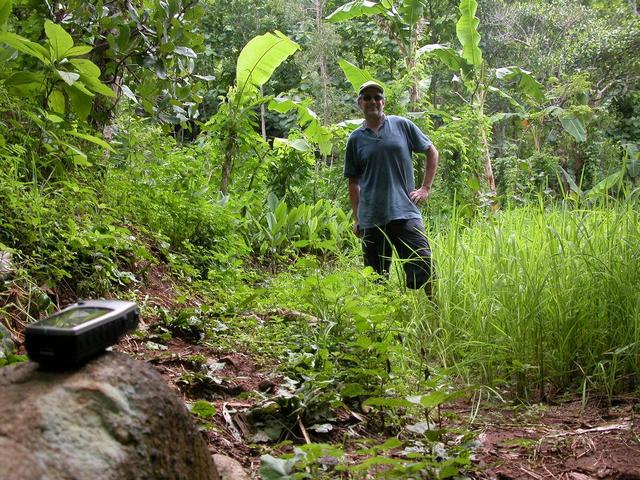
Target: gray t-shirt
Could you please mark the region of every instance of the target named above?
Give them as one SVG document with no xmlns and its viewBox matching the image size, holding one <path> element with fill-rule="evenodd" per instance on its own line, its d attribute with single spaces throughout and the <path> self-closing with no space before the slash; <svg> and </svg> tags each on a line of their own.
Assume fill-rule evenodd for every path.
<svg viewBox="0 0 640 480">
<path fill-rule="evenodd" d="M 412 152 L 426 152 L 432 142 L 414 123 L 403 117 L 387 115 L 377 134 L 363 125 L 351 133 L 347 142 L 344 171 L 344 177 L 357 178 L 360 188 L 358 215 L 359 224 L 361 229 L 385 225 L 391 221 L 401 219 L 422 218 L 419 210 L 409 197 L 409 193 L 415 189 L 414 171 L 412 161 Z"/>
</svg>

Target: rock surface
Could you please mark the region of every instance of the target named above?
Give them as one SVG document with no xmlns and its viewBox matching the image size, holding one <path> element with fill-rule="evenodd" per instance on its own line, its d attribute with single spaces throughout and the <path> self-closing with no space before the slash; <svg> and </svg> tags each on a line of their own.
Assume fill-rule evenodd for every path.
<svg viewBox="0 0 640 480">
<path fill-rule="evenodd" d="M 239 462 L 227 456 L 219 454 L 214 454 L 213 456 L 214 462 L 216 466 L 221 480 L 250 480 L 249 477 Z"/>
<path fill-rule="evenodd" d="M 43 371 L 36 363 L 28 362 L 0 369 L 0 479 L 41 480 L 85 479 L 142 480 L 184 479 L 189 480 L 218 480 L 219 476 L 205 443 L 186 408 L 151 366 L 122 354 L 108 352 L 76 370 L 58 371 Z"/>
</svg>

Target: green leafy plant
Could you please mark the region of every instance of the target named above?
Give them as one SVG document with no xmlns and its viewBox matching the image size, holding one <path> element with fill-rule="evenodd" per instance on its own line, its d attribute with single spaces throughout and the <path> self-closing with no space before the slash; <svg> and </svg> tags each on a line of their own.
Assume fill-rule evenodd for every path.
<svg viewBox="0 0 640 480">
<path fill-rule="evenodd" d="M 202 7 L 189 0 L 176 0 L 169 2 L 149 2 L 134 0 L 125 4 L 116 2 L 100 6 L 78 0 L 54 4 L 39 2 L 14 2 L 14 15 L 8 23 L 32 42 L 40 37 L 48 22 L 62 25 L 75 41 L 82 44 L 91 60 L 102 74 L 111 98 L 101 96 L 83 100 L 79 116 L 89 112 L 90 123 L 99 128 L 110 125 L 114 119 L 116 106 L 119 100 L 125 98 L 139 107 L 140 111 L 164 125 L 181 127 L 176 129 L 176 137 L 182 129 L 190 129 L 198 116 L 198 105 L 201 99 L 197 94 L 205 82 L 212 80 L 213 75 L 195 75 L 195 64 L 203 37 L 192 27 L 201 15 Z M 19 19 L 29 18 L 28 23 Z"/>
<path fill-rule="evenodd" d="M 41 43 L 34 42 L 15 33 L 4 31 L 0 32 L 0 42 L 10 46 L 5 52 L 13 52 L 0 69 L 0 74 L 10 102 L 21 103 L 20 108 L 7 111 L 8 125 L 19 126 L 18 131 L 9 135 L 9 145 L 14 148 L 31 142 L 16 141 L 20 130 L 29 131 L 37 140 L 33 149 L 20 152 L 24 165 L 17 166 L 16 173 L 26 170 L 37 177 L 48 178 L 53 174 L 58 177 L 71 166 L 88 166 L 92 163 L 91 156 L 94 152 L 89 148 L 113 151 L 112 147 L 95 133 L 86 121 L 91 111 L 94 96 L 115 97 L 114 92 L 100 81 L 101 72 L 98 66 L 84 57 L 92 50 L 91 46 L 74 43 L 73 39 L 61 26 L 47 20 L 44 25 L 46 39 Z M 26 54 L 26 59 L 16 53 Z"/>
<path fill-rule="evenodd" d="M 302 102 L 297 102 L 293 100 L 281 97 L 276 97 L 269 102 L 268 108 L 281 113 L 286 113 L 292 110 L 296 111 L 299 126 L 303 129 L 304 137 L 310 142 L 318 145 L 321 154 L 326 155 L 331 153 L 332 146 L 330 129 L 323 125 L 315 113 L 309 107 L 310 101 Z M 299 148 L 304 146 L 298 144 Z"/>
<path fill-rule="evenodd" d="M 382 444 L 357 451 L 358 456 L 365 456 L 365 460 L 350 461 L 344 451 L 331 445 L 313 443 L 294 448 L 294 452 L 277 458 L 270 455 L 262 455 L 261 460 L 260 474 L 262 478 L 273 480 L 287 480 L 312 478 L 323 479 L 338 478 L 346 473 L 352 478 L 368 478 L 372 475 L 382 479 L 410 479 L 420 475 L 436 479 L 454 478 L 468 470 L 471 464 L 467 450 L 456 448 L 446 451 L 442 448 L 413 445 L 401 450 L 406 443 L 393 438 Z"/>
<path fill-rule="evenodd" d="M 213 418 L 217 414 L 217 410 L 214 405 L 207 401 L 203 400 L 198 400 L 191 405 L 190 411 L 199 418 L 206 420 Z"/>
<path fill-rule="evenodd" d="M 411 78 L 409 92 L 411 109 L 415 111 L 419 97 L 418 78 L 416 66 L 422 30 L 426 22 L 425 13 L 427 6 L 423 0 L 405 0 L 395 3 L 385 0 L 370 2 L 356 0 L 347 3 L 339 7 L 326 18 L 331 22 L 343 22 L 360 17 L 378 16 L 386 26 L 391 37 L 398 46 L 405 64 L 408 74 Z M 366 78 L 370 74 L 360 75 L 348 73 L 348 77 L 357 88 Z M 341 66 L 345 72 L 355 72 L 351 65 L 344 61 Z"/>
<path fill-rule="evenodd" d="M 289 207 L 285 199 L 280 200 L 271 192 L 267 197 L 263 216 L 253 221 L 259 228 L 260 235 L 254 236 L 253 243 L 257 245 L 258 251 L 269 258 L 272 271 L 276 268 L 279 261 L 286 258 L 293 248 L 298 249 L 301 253 L 308 252 L 317 252 L 323 255 L 330 253 L 337 253 L 341 246 L 345 245 L 350 232 L 350 225 L 348 217 L 342 210 L 332 205 L 328 201 L 321 200 L 312 205 L 301 204 L 296 207 Z"/>
<path fill-rule="evenodd" d="M 41 65 L 43 72 L 15 72 L 4 81 L 6 86 L 23 95 L 30 95 L 35 89 L 44 100 L 49 111 L 55 114 L 64 115 L 68 104 L 78 117 L 84 120 L 88 117 L 92 104 L 91 99 L 96 94 L 115 97 L 115 93 L 101 82 L 99 78 L 101 74 L 100 68 L 88 59 L 78 58 L 89 53 L 93 48 L 88 45 L 75 45 L 71 36 L 59 25 L 47 20 L 44 25 L 47 40 L 42 44 L 36 43 L 14 33 L 8 32 L 0 32 L 0 41 L 19 51 L 37 59 Z M 90 136 L 84 139 L 95 138 Z"/>
<path fill-rule="evenodd" d="M 276 458 L 270 455 L 261 456 L 260 476 L 266 480 L 276 480 L 312 478 L 322 479 L 323 478 L 332 478 L 331 473 L 341 461 L 344 453 L 341 449 L 327 444 L 309 444 L 294 448 L 294 454 L 285 456 L 285 458 Z"/>
<path fill-rule="evenodd" d="M 26 355 L 17 355 L 15 345 L 11 338 L 10 332 L 0 323 L 0 367 L 15 363 L 26 361 L 27 359 Z"/>
<path fill-rule="evenodd" d="M 155 239 L 156 248 L 178 270 L 199 279 L 232 278 L 240 274 L 243 262 L 250 252 L 245 237 L 249 222 L 244 220 L 240 213 L 245 204 L 241 198 L 225 201 L 220 198 L 218 189 L 211 182 L 212 171 L 218 152 L 209 145 L 184 145 L 163 134 L 159 127 L 147 128 L 146 122 L 132 118 L 123 117 L 119 127 L 120 133 L 116 138 L 124 147 L 122 154 L 119 152 L 112 157 L 113 161 L 105 176 L 105 193 L 109 203 L 117 205 L 120 216 L 126 221 L 133 222 Z"/>
</svg>

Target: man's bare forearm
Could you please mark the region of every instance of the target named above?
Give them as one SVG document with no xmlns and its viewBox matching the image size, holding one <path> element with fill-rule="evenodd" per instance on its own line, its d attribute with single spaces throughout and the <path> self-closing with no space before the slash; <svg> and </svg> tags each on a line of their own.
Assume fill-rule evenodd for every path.
<svg viewBox="0 0 640 480">
<path fill-rule="evenodd" d="M 349 178 L 348 191 L 349 189 L 349 196 L 354 220 L 357 224 L 358 220 L 358 209 L 360 190 L 359 182 L 357 178 Z"/>
<path fill-rule="evenodd" d="M 409 193 L 409 197 L 414 203 L 419 204 L 424 201 L 429 197 L 430 192 L 436 173 L 438 165 L 439 155 L 437 149 L 431 144 L 425 153 L 426 157 L 425 162 L 425 171 L 423 180 L 421 186 L 417 189 Z"/>
<path fill-rule="evenodd" d="M 431 188 L 437 171 L 439 159 L 439 154 L 435 146 L 431 145 L 426 151 L 425 168 L 425 172 L 422 184 L 422 186 L 428 190 L 432 189 Z"/>
<path fill-rule="evenodd" d="M 360 189 L 359 182 L 357 178 L 349 178 L 349 182 L 348 187 L 350 200 L 354 222 L 353 229 L 354 234 L 358 237 L 361 237 L 362 234 L 359 226 L 358 207 L 359 203 Z"/>
</svg>

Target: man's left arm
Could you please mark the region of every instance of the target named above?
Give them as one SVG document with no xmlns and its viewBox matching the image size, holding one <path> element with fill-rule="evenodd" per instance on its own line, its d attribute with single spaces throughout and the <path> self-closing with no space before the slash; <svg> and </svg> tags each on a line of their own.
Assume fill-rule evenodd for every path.
<svg viewBox="0 0 640 480">
<path fill-rule="evenodd" d="M 430 144 L 425 153 L 426 154 L 424 176 L 422 184 L 419 188 L 409 193 L 409 197 L 414 203 L 419 204 L 428 198 L 436 173 L 438 167 L 439 153 L 433 144 Z"/>
</svg>

